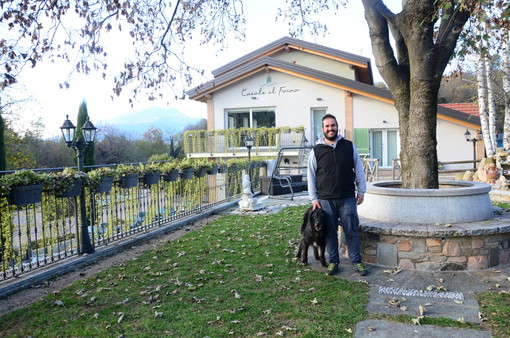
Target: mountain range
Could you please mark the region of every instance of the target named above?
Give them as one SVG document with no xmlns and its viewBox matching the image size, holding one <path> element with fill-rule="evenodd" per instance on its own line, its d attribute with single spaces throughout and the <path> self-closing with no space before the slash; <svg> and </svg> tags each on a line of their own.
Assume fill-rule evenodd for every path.
<svg viewBox="0 0 510 338">
<path fill-rule="evenodd" d="M 111 125 L 115 127 L 120 131 L 126 132 L 131 138 L 138 138 L 150 128 L 158 128 L 165 134 L 170 134 L 170 135 L 181 132 L 188 125 L 197 123 L 201 118 L 197 118 L 189 117 L 177 109 L 173 108 L 167 108 L 169 109 L 155 107 L 138 111 L 131 112 L 123 114 L 114 118 L 98 121 L 98 125 Z"/>
</svg>

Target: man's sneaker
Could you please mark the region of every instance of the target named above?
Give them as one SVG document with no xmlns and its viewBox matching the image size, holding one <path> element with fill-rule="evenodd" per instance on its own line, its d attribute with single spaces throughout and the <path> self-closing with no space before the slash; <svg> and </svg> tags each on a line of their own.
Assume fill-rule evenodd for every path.
<svg viewBox="0 0 510 338">
<path fill-rule="evenodd" d="M 339 272 L 338 263 L 330 263 L 327 269 L 327 274 L 330 275 L 334 275 Z"/>
<path fill-rule="evenodd" d="M 353 265 L 353 270 L 361 276 L 363 276 L 367 275 L 367 270 L 363 265 L 362 263 L 357 263 Z"/>
</svg>

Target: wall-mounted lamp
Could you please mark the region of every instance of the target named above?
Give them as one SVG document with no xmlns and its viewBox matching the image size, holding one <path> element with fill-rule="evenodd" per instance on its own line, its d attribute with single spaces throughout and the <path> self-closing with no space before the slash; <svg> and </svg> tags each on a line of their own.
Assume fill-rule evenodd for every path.
<svg viewBox="0 0 510 338">
<path fill-rule="evenodd" d="M 381 121 L 384 123 L 388 123 L 389 122 L 385 120 Z"/>
<path fill-rule="evenodd" d="M 256 100 L 258 98 L 254 96 L 251 97 L 252 100 Z"/>
<path fill-rule="evenodd" d="M 316 99 L 317 101 L 321 101 L 324 100 L 320 97 L 317 97 Z"/>
</svg>

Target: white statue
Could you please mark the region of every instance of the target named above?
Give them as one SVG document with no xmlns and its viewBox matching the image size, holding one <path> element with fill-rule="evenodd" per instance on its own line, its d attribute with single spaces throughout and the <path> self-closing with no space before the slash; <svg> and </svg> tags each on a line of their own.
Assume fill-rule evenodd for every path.
<svg viewBox="0 0 510 338">
<path fill-rule="evenodd" d="M 248 175 L 244 175 L 242 180 L 243 194 L 238 204 L 239 204 L 240 210 L 245 211 L 254 211 L 262 209 L 264 207 L 257 200 L 253 199 L 253 194 L 251 188 L 251 183 L 250 176 Z"/>
</svg>

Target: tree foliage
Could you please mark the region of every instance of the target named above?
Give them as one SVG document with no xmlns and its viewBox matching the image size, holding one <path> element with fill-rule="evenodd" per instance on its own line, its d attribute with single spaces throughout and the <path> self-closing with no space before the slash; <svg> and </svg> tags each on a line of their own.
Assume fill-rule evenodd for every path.
<svg viewBox="0 0 510 338">
<path fill-rule="evenodd" d="M 242 2 L 238 0 L 215 1 L 191 0 L 162 1 L 158 0 L 57 1 L 14 0 L 5 0 L 0 3 L 2 23 L 9 30 L 0 40 L 0 66 L 4 71 L 0 88 L 4 88 L 16 82 L 17 78 L 24 67 L 34 67 L 45 57 L 51 60 L 59 59 L 75 63 L 75 71 L 87 74 L 94 70 L 100 72 L 106 78 L 107 70 L 108 39 L 125 40 L 132 43 L 133 54 L 124 62 L 124 67 L 113 79 L 113 93 L 118 96 L 126 85 L 133 84 L 132 94 L 136 96 L 142 91 L 151 99 L 161 95 L 165 84 L 174 84 L 164 89 L 175 87 L 176 80 L 182 78 L 185 85 L 189 84 L 193 75 L 200 74 L 201 70 L 192 68 L 185 62 L 182 55 L 186 42 L 194 38 L 201 43 L 212 42 L 224 43 L 226 35 L 233 35 L 238 38 L 243 38 L 242 27 L 244 23 Z M 61 87 L 67 87 L 70 83 L 62 82 Z M 181 96 L 182 92 L 174 95 Z"/>
</svg>

